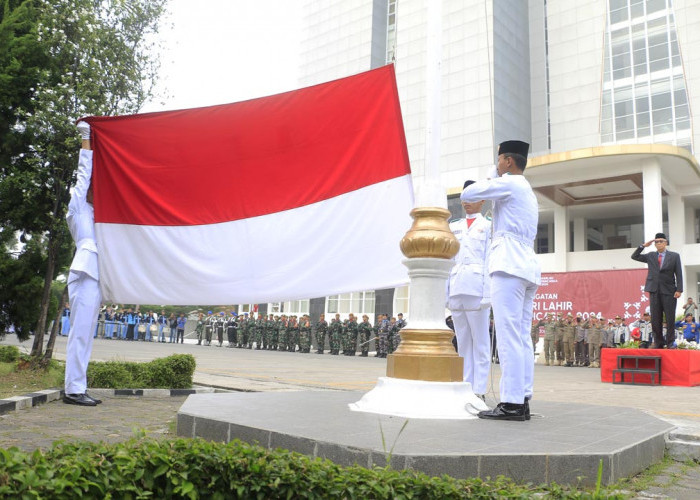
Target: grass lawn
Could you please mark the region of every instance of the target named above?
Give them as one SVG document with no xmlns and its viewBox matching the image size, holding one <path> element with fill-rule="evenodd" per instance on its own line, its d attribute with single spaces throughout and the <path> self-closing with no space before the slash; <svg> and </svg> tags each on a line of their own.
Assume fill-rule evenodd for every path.
<svg viewBox="0 0 700 500">
<path fill-rule="evenodd" d="M 52 367 L 47 370 L 37 370 L 27 369 L 19 370 L 16 363 L 12 363 L 0 362 L 0 399 L 34 392 L 39 390 L 62 387 L 63 383 L 64 373 L 62 368 Z"/>
</svg>

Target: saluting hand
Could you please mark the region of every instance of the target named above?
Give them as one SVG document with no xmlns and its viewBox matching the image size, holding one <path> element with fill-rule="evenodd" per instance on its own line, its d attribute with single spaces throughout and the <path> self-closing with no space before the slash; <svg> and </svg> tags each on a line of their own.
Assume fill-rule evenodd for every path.
<svg viewBox="0 0 700 500">
<path fill-rule="evenodd" d="M 651 239 L 653 240 L 650 240 L 643 244 L 643 247 L 649 247 L 653 242 L 654 244 L 655 239 Z"/>
</svg>

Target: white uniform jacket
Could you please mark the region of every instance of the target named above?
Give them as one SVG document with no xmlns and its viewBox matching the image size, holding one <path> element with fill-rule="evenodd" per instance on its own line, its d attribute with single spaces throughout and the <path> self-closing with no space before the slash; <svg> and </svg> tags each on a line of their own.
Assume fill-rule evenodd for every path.
<svg viewBox="0 0 700 500">
<path fill-rule="evenodd" d="M 507 174 L 497 178 L 478 181 L 467 187 L 461 194 L 461 202 L 475 202 L 481 200 L 493 200 L 493 221 L 494 227 L 489 262 L 489 273 L 502 272 L 521 278 L 539 286 L 541 275 L 540 266 L 534 251 L 534 241 L 537 233 L 538 213 L 537 200 L 528 181 L 524 176 Z"/>
<path fill-rule="evenodd" d="M 482 305 L 490 304 L 490 280 L 488 270 L 488 258 L 491 241 L 491 221 L 478 213 L 469 227 L 465 218 L 450 223 L 450 229 L 461 244 L 458 254 L 454 257 L 455 265 L 451 270 L 448 282 L 448 297 L 453 297 L 459 295 L 473 296 L 483 298 Z"/>
<path fill-rule="evenodd" d="M 81 149 L 80 153 L 76 184 L 71 190 L 71 197 L 66 218 L 70 232 L 76 244 L 76 251 L 71 265 L 68 279 L 69 283 L 79 278 L 79 273 L 85 273 L 95 280 L 99 280 L 97 249 L 95 239 L 93 206 L 87 202 L 87 194 L 90 184 L 92 169 L 92 151 Z"/>
</svg>

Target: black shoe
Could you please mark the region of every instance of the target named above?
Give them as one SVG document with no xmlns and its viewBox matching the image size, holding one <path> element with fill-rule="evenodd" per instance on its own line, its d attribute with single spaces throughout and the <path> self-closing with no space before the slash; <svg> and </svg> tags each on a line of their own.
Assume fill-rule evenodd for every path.
<svg viewBox="0 0 700 500">
<path fill-rule="evenodd" d="M 63 398 L 63 402 L 67 404 L 71 404 L 83 406 L 96 406 L 97 402 L 85 394 L 64 394 Z"/>
<path fill-rule="evenodd" d="M 366 352 L 362 352 L 361 357 L 368 357 L 368 353 Z"/>
<path fill-rule="evenodd" d="M 89 394 L 85 393 L 85 396 L 90 399 L 94 401 L 95 401 L 95 403 L 99 405 L 100 404 L 102 403 L 102 400 L 91 396 Z"/>
<path fill-rule="evenodd" d="M 526 421 L 525 404 L 504 403 L 500 403 L 492 410 L 482 411 L 478 413 L 478 417 L 484 419 L 506 420 L 515 421 Z"/>
<path fill-rule="evenodd" d="M 529 420 L 531 419 L 529 403 L 529 398 L 526 397 L 524 401 L 524 408 L 525 420 Z"/>
</svg>

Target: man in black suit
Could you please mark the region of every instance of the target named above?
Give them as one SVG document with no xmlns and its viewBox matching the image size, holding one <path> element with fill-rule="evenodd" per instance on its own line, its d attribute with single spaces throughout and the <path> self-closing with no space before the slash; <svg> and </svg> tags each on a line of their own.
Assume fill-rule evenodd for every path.
<svg viewBox="0 0 700 500">
<path fill-rule="evenodd" d="M 645 285 L 645 291 L 649 293 L 651 319 L 654 342 L 653 348 L 671 347 L 675 338 L 675 332 L 674 328 L 676 305 L 677 300 L 683 291 L 682 268 L 679 254 L 667 250 L 668 241 L 664 233 L 657 233 L 655 238 L 638 247 L 631 256 L 633 260 L 646 263 L 648 267 L 648 273 Z M 662 334 L 662 314 L 665 314 L 667 327 L 665 340 Z M 657 251 L 642 254 L 643 249 L 649 247 L 653 242 Z"/>
</svg>

